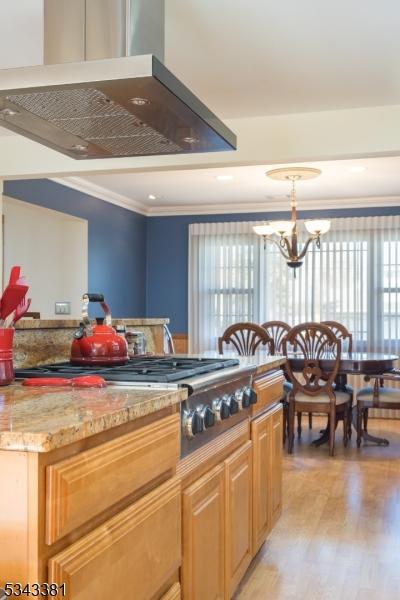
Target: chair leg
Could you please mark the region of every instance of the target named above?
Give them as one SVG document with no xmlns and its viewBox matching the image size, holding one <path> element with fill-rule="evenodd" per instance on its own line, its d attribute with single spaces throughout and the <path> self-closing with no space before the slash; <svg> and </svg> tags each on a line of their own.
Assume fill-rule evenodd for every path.
<svg viewBox="0 0 400 600">
<path fill-rule="evenodd" d="M 358 404 L 356 409 L 357 411 L 357 447 L 359 448 L 361 444 L 362 434 L 362 425 L 363 413 L 362 409 Z"/>
<path fill-rule="evenodd" d="M 301 437 L 302 427 L 302 412 L 297 412 L 297 431 L 299 439 Z"/>
<path fill-rule="evenodd" d="M 368 425 L 368 408 L 365 408 L 363 414 L 363 428 L 367 433 Z"/>
<path fill-rule="evenodd" d="M 348 439 L 351 440 L 352 434 L 352 418 L 353 412 L 352 414 L 353 408 L 353 400 L 352 398 L 349 404 L 348 421 Z"/>
<path fill-rule="evenodd" d="M 343 441 L 344 447 L 348 447 L 348 428 L 349 412 L 349 408 L 346 404 L 343 414 Z"/>
<path fill-rule="evenodd" d="M 308 413 L 308 419 L 309 425 L 309 429 L 312 429 L 312 413 L 310 413 L 312 412 Z"/>
<path fill-rule="evenodd" d="M 335 431 L 336 427 L 336 413 L 334 409 L 330 411 L 329 428 L 329 446 L 330 456 L 334 456 Z"/>
<path fill-rule="evenodd" d="M 289 401 L 288 414 L 288 453 L 291 454 L 293 453 L 294 437 L 294 425 L 295 415 L 294 402 Z"/>
</svg>

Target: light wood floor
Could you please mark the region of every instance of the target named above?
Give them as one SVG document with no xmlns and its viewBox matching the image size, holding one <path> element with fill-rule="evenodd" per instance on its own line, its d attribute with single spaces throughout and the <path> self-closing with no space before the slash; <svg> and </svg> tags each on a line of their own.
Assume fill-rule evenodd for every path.
<svg viewBox="0 0 400 600">
<path fill-rule="evenodd" d="M 390 439 L 390 447 L 373 446 L 356 448 L 354 432 L 350 448 L 344 450 L 339 430 L 336 437 L 336 456 L 329 459 L 327 447 L 314 448 L 309 445 L 310 440 L 315 438 L 323 421 L 316 419 L 312 434 L 303 427 L 302 442 L 296 442 L 293 456 L 284 455 L 284 503 L 282 516 L 271 535 L 254 560 L 236 595 L 234 600 L 342 600 L 400 600 L 400 421 L 370 419 L 369 431 Z"/>
</svg>

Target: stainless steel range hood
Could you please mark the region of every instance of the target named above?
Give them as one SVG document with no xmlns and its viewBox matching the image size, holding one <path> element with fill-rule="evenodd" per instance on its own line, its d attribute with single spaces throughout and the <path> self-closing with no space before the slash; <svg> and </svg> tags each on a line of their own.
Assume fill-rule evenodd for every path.
<svg viewBox="0 0 400 600">
<path fill-rule="evenodd" d="M 163 65 L 164 51 L 164 0 L 44 0 L 44 53 L 45 65 L 0 71 L 0 125 L 76 159 L 86 159 L 219 151 L 236 149 L 236 136 Z"/>
</svg>

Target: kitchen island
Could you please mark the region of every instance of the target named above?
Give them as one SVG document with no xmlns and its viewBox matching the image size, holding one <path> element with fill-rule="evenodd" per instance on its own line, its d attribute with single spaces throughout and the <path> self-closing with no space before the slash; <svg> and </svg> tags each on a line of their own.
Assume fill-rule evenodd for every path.
<svg viewBox="0 0 400 600">
<path fill-rule="evenodd" d="M 280 403 L 283 378 L 278 366 L 285 361 L 280 356 L 240 360 L 254 365 L 255 385 L 264 400 L 248 418 L 188 457 L 180 458 L 180 405 L 188 395 L 184 388 L 137 389 L 133 386 L 109 386 L 103 389 L 25 388 L 18 384 L 3 388 L 0 398 L 0 472 L 2 491 L 0 498 L 0 583 L 53 582 L 65 586 L 65 597 L 74 600 L 109 599 L 146 600 L 206 597 L 216 583 L 221 599 L 230 597 L 280 512 L 282 425 Z M 216 577 L 203 578 L 204 567 L 217 551 Z M 207 541 L 211 535 L 219 542 L 211 551 Z M 192 561 L 199 551 L 209 551 L 201 560 Z"/>
</svg>

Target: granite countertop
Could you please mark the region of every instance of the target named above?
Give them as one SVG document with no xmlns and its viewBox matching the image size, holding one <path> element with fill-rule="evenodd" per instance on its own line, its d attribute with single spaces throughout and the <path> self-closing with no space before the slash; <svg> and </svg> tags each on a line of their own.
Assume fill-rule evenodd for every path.
<svg viewBox="0 0 400 600">
<path fill-rule="evenodd" d="M 16 330 L 45 329 L 59 329 L 78 328 L 81 319 L 22 319 L 16 324 Z M 169 324 L 169 318 L 113 318 L 112 322 L 114 326 L 121 324 L 133 326 L 146 326 L 165 325 Z"/>
<path fill-rule="evenodd" d="M 11 450 L 41 452 L 47 452 L 139 418 L 181 402 L 187 397 L 187 391 L 183 389 L 129 389 L 125 387 L 110 386 L 102 389 L 95 388 L 85 389 L 55 388 L 27 388 L 18 383 L 0 389 L 0 450 Z"/>
</svg>

